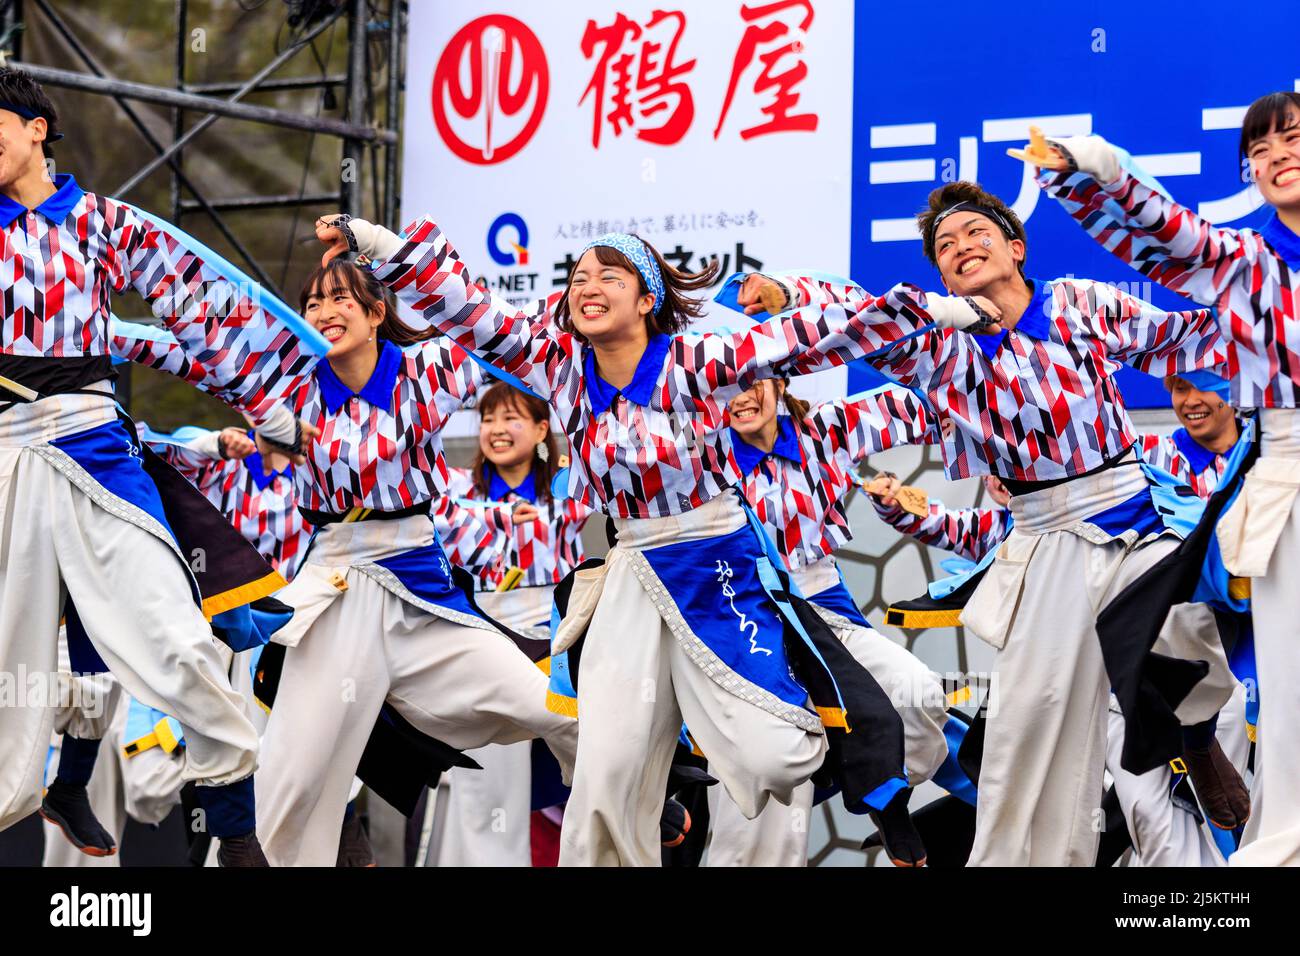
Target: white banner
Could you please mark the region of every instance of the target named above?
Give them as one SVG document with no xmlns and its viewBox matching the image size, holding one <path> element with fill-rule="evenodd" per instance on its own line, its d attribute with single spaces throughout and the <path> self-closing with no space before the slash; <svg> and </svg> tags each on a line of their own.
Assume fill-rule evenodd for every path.
<svg viewBox="0 0 1300 956">
<path fill-rule="evenodd" d="M 741 270 L 811 268 L 847 275 L 849 265 L 852 110 L 853 4 L 848 0 L 780 0 L 747 4 L 735 0 L 593 3 L 468 0 L 452 3 L 424 1 L 410 5 L 402 220 L 428 215 L 441 226 L 471 271 L 504 297 L 523 304 L 564 286 L 573 258 L 589 240 L 606 231 L 636 232 L 678 267 L 697 270 L 716 257 L 724 275 Z M 844 395 L 844 372 L 837 370 L 800 385 L 806 397 Z M 744 319 L 718 309 L 698 327 L 739 326 Z"/>
</svg>

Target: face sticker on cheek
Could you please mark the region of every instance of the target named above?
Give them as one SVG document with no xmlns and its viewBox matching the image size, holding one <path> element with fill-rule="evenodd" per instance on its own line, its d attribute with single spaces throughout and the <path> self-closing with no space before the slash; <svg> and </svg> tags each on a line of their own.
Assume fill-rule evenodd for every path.
<svg viewBox="0 0 1300 956">
<path fill-rule="evenodd" d="M 525 424 L 519 420 L 513 420 L 507 423 L 507 427 L 511 432 L 518 433 L 522 433 Z"/>
<path fill-rule="evenodd" d="M 981 239 L 981 245 L 985 248 L 990 248 L 993 244 L 993 240 L 989 237 L 986 236 Z"/>
</svg>

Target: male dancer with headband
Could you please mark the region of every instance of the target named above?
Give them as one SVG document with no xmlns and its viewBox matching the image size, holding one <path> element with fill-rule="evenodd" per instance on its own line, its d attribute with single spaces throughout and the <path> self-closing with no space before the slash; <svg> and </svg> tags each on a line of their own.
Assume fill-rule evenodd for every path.
<svg viewBox="0 0 1300 956">
<path fill-rule="evenodd" d="M 1099 839 L 1091 824 L 1102 794 L 1108 682 L 1095 629 L 1096 608 L 1176 545 L 1153 501 L 1153 485 L 1132 448 L 1137 439 L 1113 376 L 1124 362 L 1159 376 L 1223 363 L 1222 347 L 1209 311 L 1165 313 L 1121 291 L 1088 280 L 1037 281 L 1025 277 L 1026 238 L 1022 224 L 1006 203 L 971 183 L 957 182 L 933 191 L 918 220 L 926 258 L 937 267 L 950 297 L 931 296 L 906 283 L 869 302 L 799 302 L 822 311 L 845 309 L 871 315 L 872 363 L 901 383 L 923 391 L 939 418 L 946 471 L 951 479 L 994 473 L 1010 487 L 1015 525 L 963 615 L 967 628 L 999 649 L 997 709 L 990 709 L 979 789 L 973 865 L 1092 865 Z M 1184 723 L 1199 723 L 1216 713 L 1232 693 L 1232 681 L 1210 614 L 1189 606 L 1177 609 L 1164 633 L 1175 656 L 1210 661 L 1211 673 L 1181 703 L 1177 712 Z M 976 309 L 975 295 L 990 304 Z"/>
<path fill-rule="evenodd" d="M 230 685 L 158 493 L 115 406 L 109 348 L 109 293 L 133 288 L 149 301 L 188 355 L 208 371 L 200 386 L 250 413 L 266 437 L 296 447 L 304 433 L 289 411 L 272 411 L 312 363 L 296 340 L 273 316 L 162 227 L 120 201 L 84 192 L 70 175 L 48 176 L 49 144 L 60 137 L 57 112 L 39 84 L 21 71 L 0 69 L 0 261 L 5 306 L 0 336 L 0 668 L 54 676 L 58 666 L 56 639 L 60 617 L 74 605 L 90 644 L 130 695 L 179 717 L 187 739 L 186 778 L 196 780 L 210 833 L 221 839 L 221 861 L 227 865 L 266 865 L 255 832 L 252 775 L 257 763 L 257 736 Z M 35 811 L 54 713 L 51 707 L 0 708 L 0 829 Z"/>
</svg>

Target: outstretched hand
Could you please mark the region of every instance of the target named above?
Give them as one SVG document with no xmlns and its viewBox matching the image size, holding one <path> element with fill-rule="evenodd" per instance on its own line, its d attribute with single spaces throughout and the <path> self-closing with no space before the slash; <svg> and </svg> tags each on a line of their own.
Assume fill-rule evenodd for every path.
<svg viewBox="0 0 1300 956">
<path fill-rule="evenodd" d="M 536 506 L 528 503 L 520 503 L 512 511 L 513 524 L 517 525 L 529 523 L 537 520 L 540 516 L 540 512 Z"/>
<path fill-rule="evenodd" d="M 868 494 L 875 498 L 886 508 L 893 508 L 898 506 L 896 495 L 902 484 L 895 474 L 887 472 L 882 472 L 864 486 Z"/>
<path fill-rule="evenodd" d="M 994 335 L 999 334 L 1003 331 L 1003 327 L 1000 323 L 1001 317 L 1001 309 L 989 299 L 982 296 L 970 296 L 970 303 L 987 317 L 985 323 L 970 327 L 966 330 L 974 334 L 983 334 Z"/>
<path fill-rule="evenodd" d="M 322 266 L 328 265 L 331 260 L 349 251 L 349 245 L 343 231 L 332 224 L 334 219 L 338 214 L 330 214 L 316 220 L 315 229 L 317 239 L 329 246 L 321 259 Z"/>
<path fill-rule="evenodd" d="M 765 311 L 773 315 L 777 315 L 789 307 L 786 291 L 778 284 L 767 277 L 757 273 L 746 275 L 742 283 L 738 296 L 738 304 L 743 306 L 745 315 L 754 315 Z"/>
<path fill-rule="evenodd" d="M 1045 138 L 1040 127 L 1031 125 L 1029 129 L 1030 141 L 1024 149 L 1007 149 L 1007 155 L 1038 167 L 1055 171 L 1063 171 L 1069 168 L 1068 161 L 1061 151 L 1049 143 Z"/>
<path fill-rule="evenodd" d="M 244 430 L 236 427 L 229 427 L 221 430 L 218 436 L 218 440 L 223 456 L 229 460 L 241 460 L 247 457 L 255 451 L 257 447 Z"/>
</svg>

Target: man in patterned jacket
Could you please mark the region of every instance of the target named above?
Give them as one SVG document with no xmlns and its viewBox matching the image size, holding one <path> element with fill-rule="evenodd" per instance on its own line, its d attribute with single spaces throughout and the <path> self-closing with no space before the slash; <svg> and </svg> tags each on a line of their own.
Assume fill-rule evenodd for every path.
<svg viewBox="0 0 1300 956">
<path fill-rule="evenodd" d="M 166 225 L 120 201 L 85 192 L 69 174 L 50 177 L 48 144 L 60 137 L 57 112 L 39 84 L 20 71 L 0 69 L 0 287 L 5 301 L 0 323 L 0 670 L 54 678 L 57 670 L 55 634 L 65 612 L 72 632 L 74 615 L 88 640 L 71 649 L 73 670 L 109 667 L 130 695 L 179 717 L 187 739 L 185 778 L 196 781 L 208 830 L 222 841 L 220 859 L 225 865 L 266 865 L 255 832 L 252 775 L 257 763 L 258 737 L 226 675 L 198 600 L 201 594 L 134 440 L 120 420 L 113 396 L 109 323 L 109 293 L 136 289 L 207 376 L 198 386 L 249 413 L 265 436 L 299 451 L 303 430 L 289 411 L 274 409 L 315 362 L 297 338 L 252 290 L 239 286 Z M 0 708 L 0 829 L 36 810 L 53 717 L 51 706 Z M 78 768 L 66 750 L 59 768 L 73 794 L 61 810 L 77 813 Z"/>
<path fill-rule="evenodd" d="M 1164 312 L 1104 283 L 1073 279 L 1033 280 L 1025 275 L 1026 237 L 1019 219 L 1005 203 L 970 182 L 936 188 L 918 222 L 926 257 L 938 270 L 950 297 L 932 296 L 905 282 L 877 297 L 846 301 L 827 288 L 797 311 L 819 310 L 833 321 L 840 309 L 866 318 L 871 363 L 902 384 L 923 392 L 939 418 L 946 471 L 951 479 L 992 473 L 1011 487 L 1015 525 L 963 614 L 967 629 L 998 648 L 999 708 L 989 710 L 972 865 L 1092 865 L 1098 843 L 1089 821 L 1101 798 L 1108 680 L 1095 627 L 1095 610 L 1177 544 L 1153 497 L 1159 491 L 1134 452 L 1137 437 L 1114 378 L 1123 363 L 1160 376 L 1221 365 L 1226 357 L 1210 311 Z M 1187 681 L 1160 712 L 1174 724 L 1202 722 L 1220 709 L 1232 692 L 1232 681 L 1211 616 L 1178 608 L 1165 634 L 1172 657 L 1210 662 L 1209 679 Z M 1161 745 L 1181 750 L 1181 741 L 1161 739 Z M 1187 663 L 1201 679 L 1203 665 Z"/>
</svg>

